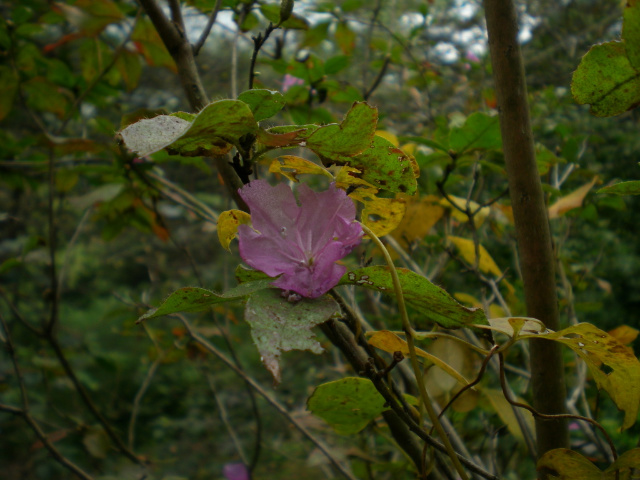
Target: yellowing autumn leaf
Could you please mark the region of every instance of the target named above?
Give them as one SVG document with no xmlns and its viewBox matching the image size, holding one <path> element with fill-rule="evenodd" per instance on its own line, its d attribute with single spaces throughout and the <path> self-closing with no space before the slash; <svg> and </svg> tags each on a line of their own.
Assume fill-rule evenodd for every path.
<svg viewBox="0 0 640 480">
<path fill-rule="evenodd" d="M 550 219 L 557 218 L 568 211 L 582 206 L 585 197 L 598 180 L 597 175 L 592 181 L 575 190 L 569 194 L 557 200 L 553 205 L 548 208 L 548 214 Z"/>
<path fill-rule="evenodd" d="M 618 408 L 625 412 L 622 428 L 623 430 L 632 426 L 636 421 L 640 404 L 640 363 L 634 354 L 632 349 L 622 344 L 619 340 L 589 323 L 580 323 L 557 332 L 529 335 L 522 331 L 520 336 L 523 338 L 532 337 L 549 339 L 562 343 L 570 348 L 584 360 L 599 389 L 605 389 Z M 607 372 L 601 369 L 601 364 L 607 365 Z"/>
<path fill-rule="evenodd" d="M 405 357 L 409 357 L 409 349 L 406 341 L 402 339 L 392 332 L 385 330 L 381 330 L 373 334 L 368 340 L 369 344 L 388 353 L 393 353 L 397 351 L 402 352 Z M 462 376 L 456 369 L 440 358 L 416 347 L 416 355 L 424 358 L 428 360 L 459 382 L 464 385 L 468 385 L 469 381 Z"/>
<path fill-rule="evenodd" d="M 422 198 L 416 197 L 406 197 L 406 212 L 402 220 L 394 231 L 392 235 L 399 243 L 402 247 L 406 249 L 415 241 L 424 238 L 443 215 L 445 210 L 438 202 L 438 198 L 434 196 L 427 196 Z"/>
<path fill-rule="evenodd" d="M 450 209 L 452 217 L 463 223 L 467 222 L 469 218 L 466 214 L 460 211 L 459 208 L 464 210 L 468 207 L 472 213 L 477 211 L 480 206 L 477 202 L 471 201 L 455 196 L 449 195 L 448 198 L 444 198 L 440 200 L 440 204 L 444 207 Z M 490 213 L 490 207 L 483 207 L 473 216 L 476 228 L 482 225 Z"/>
<path fill-rule="evenodd" d="M 221 244 L 227 251 L 230 251 L 229 244 L 237 235 L 238 226 L 242 224 L 251 224 L 251 217 L 248 213 L 235 209 L 227 211 L 221 213 L 218 218 L 217 227 L 218 237 Z"/>
<path fill-rule="evenodd" d="M 333 178 L 333 175 L 325 168 L 308 160 L 295 156 L 284 155 L 279 157 L 270 164 L 269 172 L 274 173 L 279 173 L 294 182 L 298 182 L 297 176 L 301 174 L 318 174 Z"/>
<path fill-rule="evenodd" d="M 484 308 L 482 302 L 471 295 L 466 293 L 458 292 L 453 295 L 458 301 L 464 304 L 467 304 L 473 307 Z M 495 303 L 489 304 L 488 318 L 497 318 L 505 316 L 505 312 L 503 308 Z"/>
<path fill-rule="evenodd" d="M 475 265 L 476 255 L 474 242 L 472 240 L 454 236 L 447 236 L 447 239 L 455 245 L 465 261 L 466 262 L 471 265 Z M 478 251 L 479 253 L 479 257 L 478 268 L 485 273 L 490 273 L 498 277 L 502 276 L 502 272 L 493 259 L 482 245 L 479 245 Z"/>
<path fill-rule="evenodd" d="M 631 344 L 637 337 L 640 332 L 636 329 L 632 327 L 626 325 L 622 325 L 608 332 L 608 334 L 615 338 L 622 344 L 627 345 Z"/>
<path fill-rule="evenodd" d="M 471 355 L 471 351 L 463 346 L 460 342 L 447 338 L 438 338 L 429 345 L 429 349 L 430 353 L 444 362 L 457 372 L 462 372 L 465 365 L 466 356 Z M 456 378 L 451 375 L 445 370 L 432 368 L 425 374 L 425 381 L 429 390 L 430 394 L 436 397 L 450 392 L 459 384 Z"/>
<path fill-rule="evenodd" d="M 416 151 L 417 145 L 418 144 L 412 143 L 409 143 L 405 144 L 400 147 L 402 151 L 409 155 L 414 156 Z"/>
<path fill-rule="evenodd" d="M 385 139 L 390 142 L 393 146 L 398 147 L 399 145 L 399 141 L 396 135 L 387 131 L 381 130 L 377 130 L 374 134 Z"/>
<path fill-rule="evenodd" d="M 378 188 L 359 177 L 361 173 L 359 169 L 347 166 L 342 166 L 338 167 L 331 167 L 331 169 L 334 173 L 337 188 L 345 189 L 357 187 L 356 189 L 368 191 L 375 195 L 379 190 Z"/>
<path fill-rule="evenodd" d="M 376 236 L 380 237 L 389 234 L 398 226 L 405 214 L 406 208 L 406 202 L 404 198 L 396 198 L 394 199 L 377 197 L 369 191 L 359 189 L 350 194 L 351 197 L 363 203 L 364 207 L 361 213 L 361 219 L 362 223 L 372 230 Z"/>
<path fill-rule="evenodd" d="M 493 408 L 507 427 L 510 433 L 520 442 L 524 442 L 524 437 L 522 430 L 512 407 L 505 398 L 503 392 L 499 390 L 487 388 L 482 388 L 481 393 L 491 404 Z M 520 410 L 524 420 L 529 427 L 530 431 L 534 431 L 534 419 L 532 414 L 528 410 L 522 409 Z M 522 398 L 515 399 L 522 403 L 526 403 Z"/>
</svg>

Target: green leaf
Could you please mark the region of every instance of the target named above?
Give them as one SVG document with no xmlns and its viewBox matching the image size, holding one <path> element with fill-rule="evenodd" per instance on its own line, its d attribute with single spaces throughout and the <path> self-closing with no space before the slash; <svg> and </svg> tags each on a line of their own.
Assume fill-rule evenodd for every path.
<svg viewBox="0 0 640 480">
<path fill-rule="evenodd" d="M 640 181 L 630 181 L 622 182 L 599 189 L 596 193 L 600 194 L 604 193 L 622 196 L 625 195 L 640 195 Z"/>
<path fill-rule="evenodd" d="M 205 155 L 218 156 L 228 152 L 233 145 L 242 150 L 241 139 L 247 135 L 255 134 L 259 127 L 248 105 L 242 101 L 234 100 L 221 100 L 210 104 L 197 115 L 193 123 L 175 116 L 160 115 L 150 119 L 143 119 L 123 129 L 120 134 L 127 147 L 142 156 L 166 149 L 169 153 L 186 156 L 201 156 Z"/>
<path fill-rule="evenodd" d="M 61 117 L 65 114 L 67 106 L 69 102 L 67 97 L 63 93 L 63 89 L 42 77 L 35 77 L 21 85 L 27 97 L 27 104 L 32 108 L 38 111 L 44 111 L 51 112 Z"/>
<path fill-rule="evenodd" d="M 417 191 L 416 166 L 413 159 L 407 155 L 400 149 L 384 138 L 376 135 L 362 153 L 351 157 L 339 156 L 334 157 L 334 162 L 340 165 L 347 165 L 356 169 L 361 173 L 351 173 L 350 175 L 363 180 L 382 190 L 396 193 L 400 192 L 412 195 Z"/>
<path fill-rule="evenodd" d="M 633 2 L 628 2 L 624 10 L 623 16 L 622 37 L 626 50 L 626 54 L 632 67 L 636 69 L 640 69 L 640 4 Z"/>
<path fill-rule="evenodd" d="M 11 110 L 18 87 L 18 77 L 10 66 L 0 65 L 0 121 L 8 115 Z"/>
<path fill-rule="evenodd" d="M 146 17 L 142 17 L 138 21 L 132 35 L 132 40 L 135 44 L 137 49 L 144 57 L 148 65 L 153 66 L 166 67 L 177 73 L 177 68 L 174 61 L 152 23 Z"/>
<path fill-rule="evenodd" d="M 0 274 L 6 273 L 15 267 L 22 265 L 22 261 L 17 258 L 13 257 L 10 257 L 2 262 L 1 264 L 0 262 Z"/>
<path fill-rule="evenodd" d="M 90 455 L 95 458 L 102 459 L 106 458 L 111 447 L 111 443 L 109 438 L 103 429 L 99 427 L 90 427 L 83 437 L 82 442 Z"/>
<path fill-rule="evenodd" d="M 330 75 L 335 74 L 342 70 L 348 66 L 350 62 L 350 57 L 346 55 L 340 55 L 329 58 L 325 63 L 325 74 Z"/>
<path fill-rule="evenodd" d="M 325 322 L 333 315 L 339 311 L 339 306 L 334 299 L 327 295 L 314 299 L 303 298 L 295 303 L 287 301 L 281 294 L 281 290 L 272 288 L 258 291 L 249 297 L 245 309 L 245 319 L 251 326 L 252 337 L 257 346 L 264 364 L 273 376 L 274 384 L 279 384 L 281 380 L 281 371 L 279 359 L 282 352 L 293 350 L 309 350 L 317 354 L 324 351 L 316 339 L 310 328 Z"/>
<path fill-rule="evenodd" d="M 487 320 L 482 309 L 465 307 L 456 301 L 449 293 L 432 283 L 426 278 L 407 269 L 397 268 L 398 274 L 406 303 L 417 310 L 421 315 L 416 317 L 416 327 L 421 328 L 428 328 L 428 322 L 434 322 L 445 328 L 457 328 L 466 327 L 471 324 L 488 325 Z M 340 285 L 350 284 L 360 286 L 390 295 L 395 295 L 391 275 L 387 266 L 372 266 L 359 269 L 346 273 L 340 281 Z"/>
<path fill-rule="evenodd" d="M 264 4 L 259 7 L 261 12 L 272 24 L 277 25 L 280 20 L 280 12 L 281 8 L 279 4 Z M 309 30 L 309 25 L 307 20 L 300 16 L 292 13 L 287 20 L 282 23 L 281 27 L 288 29 Z"/>
<path fill-rule="evenodd" d="M 601 117 L 618 115 L 633 107 L 640 102 L 640 72 L 633 68 L 627 56 L 625 44 L 619 41 L 613 41 L 593 46 L 582 59 L 572 78 L 571 89 L 575 101 L 580 104 L 591 104 L 590 113 Z"/>
<path fill-rule="evenodd" d="M 352 54 L 355 48 L 356 42 L 357 37 L 355 32 L 350 28 L 348 22 L 342 21 L 337 24 L 335 35 L 336 42 L 338 46 L 344 54 L 348 56 Z"/>
<path fill-rule="evenodd" d="M 260 271 L 248 268 L 243 265 L 238 265 L 235 271 L 235 277 L 238 283 L 242 283 L 265 279 L 269 279 L 273 280 L 273 278 Z"/>
<path fill-rule="evenodd" d="M 348 377 L 339 380 L 319 385 L 307 401 L 307 408 L 310 412 L 326 421 L 338 434 L 349 435 L 358 433 L 371 421 L 378 417 L 384 411 L 389 409 L 385 405 L 385 400 L 369 379 L 353 377 Z"/>
<path fill-rule="evenodd" d="M 537 466 L 537 470 L 548 469 L 554 472 L 553 478 L 561 480 L 573 480 L 577 479 L 586 480 L 602 480 L 602 472 L 589 460 L 577 452 L 567 449 L 555 449 L 546 452 L 538 461 Z"/>
<path fill-rule="evenodd" d="M 559 157 L 552 152 L 545 146 L 542 144 L 538 143 L 535 145 L 536 155 L 536 161 L 538 169 L 538 173 L 541 175 L 545 175 L 549 170 L 550 166 L 562 163 L 566 163 L 564 159 Z"/>
<path fill-rule="evenodd" d="M 342 156 L 350 157 L 360 153 L 368 147 L 375 135 L 378 118 L 377 109 L 363 102 L 353 104 L 340 124 L 331 124 L 319 128 L 307 139 L 307 146 L 323 159 L 329 161 Z"/>
<path fill-rule="evenodd" d="M 60 2 L 56 3 L 57 8 L 61 9 L 68 22 L 80 30 L 84 35 L 92 37 L 98 35 L 108 25 L 122 20 L 124 16 L 116 4 L 110 0 L 77 0 L 71 5 L 67 2 Z"/>
<path fill-rule="evenodd" d="M 137 322 L 175 313 L 186 312 L 195 312 L 205 310 L 210 306 L 215 304 L 241 300 L 256 292 L 270 287 L 271 278 L 244 283 L 222 294 L 218 294 L 206 289 L 195 287 L 186 287 L 178 290 L 169 295 L 157 309 L 152 309 L 140 317 Z"/>
<path fill-rule="evenodd" d="M 141 77 L 142 71 L 141 59 L 139 55 L 124 49 L 116 61 L 116 67 L 120 73 L 127 91 L 131 91 L 137 87 Z"/>
<path fill-rule="evenodd" d="M 484 113 L 476 112 L 469 116 L 461 127 L 452 127 L 450 131 L 450 148 L 459 154 L 477 149 L 498 149 L 502 147 L 502 143 L 499 120 L 499 116 L 490 116 Z"/>
<path fill-rule="evenodd" d="M 280 111 L 286 103 L 284 97 L 280 92 L 263 89 L 255 89 L 253 90 L 245 91 L 238 96 L 238 100 L 242 101 L 249 105 L 256 121 L 260 121 L 271 117 Z"/>
</svg>

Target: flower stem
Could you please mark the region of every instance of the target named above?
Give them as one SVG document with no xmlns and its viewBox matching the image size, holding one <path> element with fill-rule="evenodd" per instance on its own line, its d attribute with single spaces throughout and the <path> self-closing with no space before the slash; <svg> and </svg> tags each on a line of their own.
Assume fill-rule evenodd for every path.
<svg viewBox="0 0 640 480">
<path fill-rule="evenodd" d="M 364 231 L 382 251 L 391 274 L 399 310 L 402 319 L 403 329 L 405 332 L 412 366 L 419 390 L 422 402 L 425 407 L 429 417 L 439 435 L 456 470 L 463 480 L 468 480 L 469 478 L 462 466 L 438 417 L 434 409 L 425 385 L 423 375 L 418 362 L 414 344 L 415 332 L 409 321 L 401 285 L 395 266 L 385 246 L 375 234 L 366 225 L 361 224 Z"/>
</svg>

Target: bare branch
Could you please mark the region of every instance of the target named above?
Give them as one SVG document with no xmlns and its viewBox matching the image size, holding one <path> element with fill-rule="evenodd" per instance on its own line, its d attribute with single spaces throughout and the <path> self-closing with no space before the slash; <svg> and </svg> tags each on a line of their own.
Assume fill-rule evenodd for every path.
<svg viewBox="0 0 640 480">
<path fill-rule="evenodd" d="M 194 56 L 197 56 L 204 45 L 209 35 L 212 28 L 216 21 L 218 13 L 221 9 L 222 4 L 222 0 L 217 0 L 216 4 L 210 16 L 206 26 L 197 42 L 193 47 Z"/>
</svg>

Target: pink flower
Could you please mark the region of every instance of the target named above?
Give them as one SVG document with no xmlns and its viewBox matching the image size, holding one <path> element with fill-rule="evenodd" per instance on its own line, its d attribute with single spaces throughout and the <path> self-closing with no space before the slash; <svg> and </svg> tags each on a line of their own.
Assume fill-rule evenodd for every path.
<svg viewBox="0 0 640 480">
<path fill-rule="evenodd" d="M 240 463 L 229 463 L 224 465 L 223 470 L 223 474 L 227 480 L 249 480 L 249 473 L 247 468 L 244 464 Z"/>
<path fill-rule="evenodd" d="M 271 284 L 285 290 L 290 290 L 309 298 L 319 297 L 335 286 L 346 270 L 344 266 L 334 263 L 349 253 L 360 242 L 363 231 L 359 223 L 355 222 L 356 207 L 345 192 L 332 184 L 326 192 L 315 192 L 303 184 L 298 189 L 299 206 L 291 190 L 285 183 L 273 187 L 263 180 L 254 180 L 239 190 L 240 195 L 250 208 L 252 227 L 240 224 L 238 231 L 240 255 L 247 264 L 273 277 L 281 275 Z"/>
<path fill-rule="evenodd" d="M 282 92 L 286 92 L 287 90 L 293 86 L 298 85 L 304 85 L 305 81 L 301 79 L 293 76 L 289 74 L 285 74 L 282 85 Z"/>
</svg>

